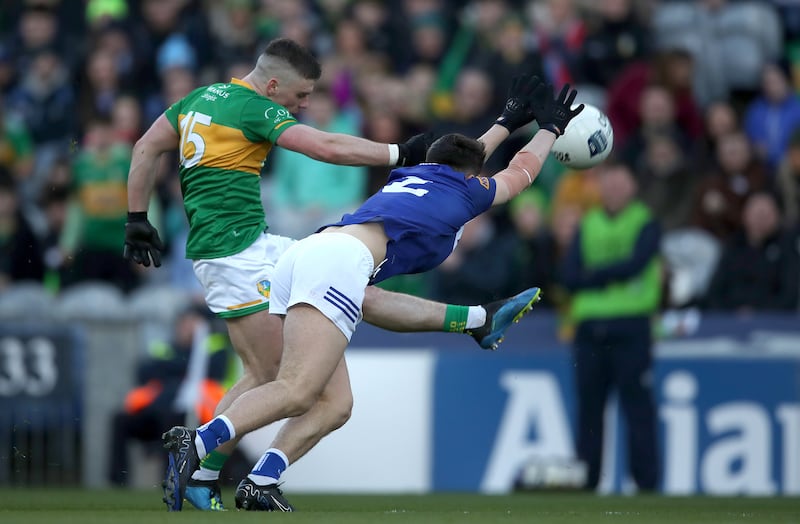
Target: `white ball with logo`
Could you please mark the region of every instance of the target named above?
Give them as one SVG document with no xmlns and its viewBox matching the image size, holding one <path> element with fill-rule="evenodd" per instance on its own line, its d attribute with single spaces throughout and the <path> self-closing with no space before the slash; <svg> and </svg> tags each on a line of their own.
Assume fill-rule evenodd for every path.
<svg viewBox="0 0 800 524">
<path fill-rule="evenodd" d="M 577 169 L 585 169 L 595 166 L 607 158 L 613 147 L 613 129 L 607 116 L 598 108 L 589 104 L 585 104 L 584 110 L 569 122 L 564 133 L 556 139 L 551 152 L 560 163 L 570 168 Z"/>
</svg>

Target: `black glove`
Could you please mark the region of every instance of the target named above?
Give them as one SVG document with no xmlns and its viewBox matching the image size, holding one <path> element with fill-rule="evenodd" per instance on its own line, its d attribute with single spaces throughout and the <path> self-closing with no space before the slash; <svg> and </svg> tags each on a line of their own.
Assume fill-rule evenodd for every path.
<svg viewBox="0 0 800 524">
<path fill-rule="evenodd" d="M 542 84 L 536 90 L 533 96 L 533 108 L 540 128 L 553 132 L 557 137 L 563 134 L 570 120 L 580 113 L 585 108 L 583 103 L 573 109 L 572 106 L 577 94 L 577 90 L 571 89 L 569 84 L 564 85 L 558 97 L 554 98 L 553 93 L 553 87 L 550 83 L 546 85 Z"/>
<path fill-rule="evenodd" d="M 507 99 L 502 115 L 496 119 L 495 124 L 505 127 L 511 133 L 533 121 L 536 116 L 533 108 L 531 104 L 532 98 L 536 90 L 542 83 L 538 76 L 525 74 L 516 76 L 512 79 L 512 84 L 509 90 Z"/>
<path fill-rule="evenodd" d="M 434 136 L 432 132 L 423 133 L 415 135 L 405 142 L 397 144 L 399 152 L 396 166 L 410 166 L 419 164 L 424 162 L 426 157 L 427 151 L 434 140 Z"/>
<path fill-rule="evenodd" d="M 151 258 L 154 266 L 161 267 L 161 252 L 165 249 L 157 231 L 148 220 L 146 212 L 129 212 L 127 221 L 125 225 L 125 240 L 123 253 L 123 257 L 128 260 L 132 260 L 136 263 L 149 267 Z"/>
</svg>

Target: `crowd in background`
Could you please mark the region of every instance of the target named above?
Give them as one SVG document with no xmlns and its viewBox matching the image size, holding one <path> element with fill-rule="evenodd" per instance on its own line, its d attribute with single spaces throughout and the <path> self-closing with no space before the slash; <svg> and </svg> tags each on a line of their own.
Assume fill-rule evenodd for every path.
<svg viewBox="0 0 800 524">
<path fill-rule="evenodd" d="M 142 268 L 122 259 L 122 238 L 127 209 L 126 180 L 133 144 L 164 109 L 199 85 L 245 76 L 268 40 L 288 36 L 316 52 L 324 71 L 302 121 L 324 130 L 360 135 L 379 142 L 399 142 L 422 130 L 479 136 L 499 114 L 513 76 L 533 71 L 557 87 L 569 82 L 578 88 L 581 100 L 606 111 L 615 130 L 613 157 L 625 163 L 636 176 L 639 198 L 653 210 L 662 226 L 665 267 L 665 308 L 697 307 L 741 311 L 797 311 L 800 281 L 800 7 L 791 1 L 679 0 L 129 0 L 0 0 L 0 290 L 19 281 L 38 280 L 54 293 L 81 281 L 103 279 L 127 292 L 154 281 L 196 293 L 200 290 L 183 250 L 187 230 L 175 158 L 163 159 L 149 216 L 167 244 L 165 268 Z M 550 158 L 533 187 L 503 209 L 468 223 L 456 252 L 432 274 L 391 279 L 392 288 L 454 303 L 482 303 L 535 285 L 543 288 L 544 307 L 560 307 L 567 298 L 560 283 L 559 266 L 583 213 L 599 201 L 595 170 L 569 171 Z M 262 180 L 267 219 L 274 232 L 299 238 L 354 208 L 383 183 L 389 168 L 331 167 L 277 147 L 264 165 Z M 499 170 L 536 129 L 531 125 L 511 137 L 485 165 L 487 176 Z"/>
</svg>

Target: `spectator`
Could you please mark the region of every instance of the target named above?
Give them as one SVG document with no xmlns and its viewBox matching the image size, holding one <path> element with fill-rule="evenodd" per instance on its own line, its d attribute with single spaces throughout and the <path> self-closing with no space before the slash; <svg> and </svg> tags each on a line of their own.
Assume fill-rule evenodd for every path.
<svg viewBox="0 0 800 524">
<path fill-rule="evenodd" d="M 75 110 L 74 103 L 75 99 L 73 90 L 70 84 L 69 72 L 58 53 L 53 49 L 45 49 L 33 56 L 30 67 L 26 70 L 21 82 L 17 89 L 9 96 L 8 105 L 17 111 L 29 127 L 34 143 L 39 146 L 62 140 L 72 136 Z"/>
<path fill-rule="evenodd" d="M 796 311 L 798 307 L 798 292 L 800 288 L 800 256 L 796 231 L 789 233 L 781 228 L 781 218 L 777 204 L 771 193 L 757 192 L 748 197 L 744 206 L 742 220 L 744 229 L 729 240 L 725 246 L 708 292 L 707 303 L 709 308 L 746 313 L 757 311 Z"/>
<path fill-rule="evenodd" d="M 704 120 L 705 132 L 698 152 L 697 169 L 702 172 L 707 173 L 717 169 L 716 154 L 717 145 L 721 137 L 739 131 L 740 127 L 739 116 L 736 110 L 729 101 L 722 100 L 713 102 L 707 106 L 704 112 Z"/>
<path fill-rule="evenodd" d="M 131 146 L 115 143 L 110 120 L 96 119 L 89 125 L 83 146 L 73 162 L 72 199 L 61 241 L 61 247 L 69 266 L 65 273 L 64 284 L 69 285 L 86 280 L 96 279 L 108 281 L 128 292 L 138 285 L 140 278 L 130 263 L 122 257 L 122 240 L 120 234 L 124 229 L 127 216 L 127 176 L 131 158 Z"/>
<path fill-rule="evenodd" d="M 552 306 L 556 297 L 554 286 L 557 253 L 554 238 L 549 226 L 544 195 L 538 189 L 530 188 L 519 195 L 509 203 L 509 214 L 513 229 L 511 235 L 516 245 L 513 258 L 514 266 L 512 272 L 516 286 L 520 288 L 539 287 L 542 291 L 541 306 Z"/>
<path fill-rule="evenodd" d="M 634 480 L 640 491 L 655 491 L 659 483 L 659 463 L 656 430 L 657 421 L 652 388 L 652 342 L 651 321 L 659 306 L 661 289 L 660 261 L 658 257 L 660 230 L 657 222 L 646 207 L 635 198 L 636 186 L 634 176 L 624 164 L 611 162 L 597 167 L 602 205 L 591 210 L 584 216 L 563 267 L 563 283 L 571 292 L 571 320 L 576 323 L 574 349 L 577 395 L 577 456 L 588 465 L 586 489 L 597 489 L 601 468 L 605 406 L 612 388 L 616 389 L 628 427 L 628 463 Z"/>
<path fill-rule="evenodd" d="M 574 338 L 575 331 L 574 326 L 570 319 L 570 295 L 560 276 L 560 268 L 563 264 L 569 251 L 572 241 L 576 234 L 585 210 L 577 203 L 566 201 L 562 201 L 557 207 L 553 207 L 550 229 L 554 242 L 554 249 L 553 258 L 556 262 L 556 269 L 554 275 L 554 281 L 551 285 L 548 302 L 554 305 L 557 315 L 557 338 L 565 343 L 571 342 Z"/>
<path fill-rule="evenodd" d="M 472 0 L 462 10 L 453 36 L 442 58 L 432 100 L 432 112 L 438 118 L 444 118 L 456 111 L 458 106 L 457 91 L 461 75 L 464 70 L 472 67 L 480 68 L 470 62 L 483 51 L 481 50 L 491 49 L 494 36 L 500 23 L 510 12 L 508 4 L 505 0 Z M 416 19 L 434 16 L 439 20 L 446 19 L 440 2 L 438 7 L 423 11 L 424 2 L 408 2 L 409 12 L 413 11 L 410 6 L 418 5 L 414 10 Z"/>
<path fill-rule="evenodd" d="M 68 185 L 54 185 L 48 187 L 41 196 L 39 203 L 44 223 L 44 232 L 40 235 L 45 268 L 44 285 L 54 295 L 60 291 L 64 272 L 64 256 L 60 244 L 60 239 L 66 220 L 70 194 Z M 64 169 L 68 170 L 69 166 L 58 162 L 52 170 L 57 171 Z"/>
<path fill-rule="evenodd" d="M 392 14 L 389 7 L 385 2 L 378 0 L 356 0 L 347 6 L 345 16 L 356 20 L 364 32 L 368 48 L 386 56 L 391 61 L 393 46 L 402 40 L 400 34 L 395 33 L 397 25 L 392 23 Z"/>
<path fill-rule="evenodd" d="M 700 183 L 694 198 L 692 220 L 695 225 L 711 233 L 718 239 L 724 242 L 741 228 L 741 219 L 744 202 L 751 193 L 767 188 L 767 177 L 762 164 L 753 157 L 751 145 L 742 131 L 720 137 L 717 145 L 715 159 L 718 168 Z"/>
<path fill-rule="evenodd" d="M 37 238 L 28 222 L 21 211 L 16 193 L 13 178 L 7 170 L 0 168 L 0 290 L 16 281 L 25 280 L 32 280 L 41 281 L 44 273 L 43 255 Z"/>
<path fill-rule="evenodd" d="M 780 205 L 784 212 L 784 224 L 787 229 L 792 229 L 800 226 L 800 129 L 796 129 L 790 139 L 787 150 L 778 169 L 776 180 L 776 186 Z"/>
<path fill-rule="evenodd" d="M 249 0 L 226 0 L 222 2 L 210 3 L 207 14 L 211 35 L 215 41 L 214 50 L 216 63 L 226 63 L 238 58 L 255 56 L 258 51 L 258 35 L 255 26 L 252 22 L 255 3 Z"/>
<path fill-rule="evenodd" d="M 529 2 L 528 14 L 532 20 L 533 38 L 542 57 L 544 69 L 544 76 L 552 85 L 560 86 L 567 83 L 574 84 L 580 76 L 579 63 L 581 51 L 586 35 L 586 24 L 577 11 L 573 0 L 548 0 L 544 2 Z"/>
<path fill-rule="evenodd" d="M 116 65 L 113 52 L 103 48 L 92 50 L 84 67 L 79 99 L 79 111 L 81 130 L 85 130 L 89 122 L 98 118 L 110 118 L 115 101 L 122 91 L 122 80 Z"/>
<path fill-rule="evenodd" d="M 6 96 L 12 91 L 17 81 L 18 70 L 16 67 L 9 45 L 0 43 L 0 96 Z"/>
<path fill-rule="evenodd" d="M 515 14 L 508 14 L 501 20 L 498 29 L 492 37 L 492 46 L 486 52 L 480 53 L 475 61 L 476 65 L 487 72 L 494 82 L 494 99 L 492 105 L 494 111 L 501 111 L 514 77 L 525 73 L 537 75 L 541 78 L 545 78 L 541 55 L 526 38 L 527 34 L 523 19 Z"/>
<path fill-rule="evenodd" d="M 129 95 L 122 95 L 115 100 L 111 111 L 111 122 L 113 129 L 114 140 L 132 146 L 140 138 L 142 131 L 142 126 L 141 122 L 142 114 L 139 102 L 136 97 Z"/>
<path fill-rule="evenodd" d="M 188 378 L 189 363 L 196 344 L 195 337 L 203 334 L 202 324 L 207 321 L 208 311 L 204 306 L 193 306 L 181 312 L 175 320 L 171 340 L 153 342 L 148 349 L 148 357 L 140 362 L 137 368 L 134 388 L 128 392 L 121 410 L 115 414 L 112 423 L 111 458 L 109 466 L 109 479 L 115 486 L 127 486 L 131 478 L 128 447 L 131 441 L 139 441 L 148 446 L 148 451 L 164 457 L 161 438 L 164 428 L 186 422 L 187 414 L 179 405 L 178 398 Z M 206 375 L 199 385 L 199 393 L 195 403 L 196 417 L 202 423 L 208 421 L 224 387 L 230 356 L 227 339 L 223 334 L 212 333 L 205 339 L 205 348 L 207 352 Z"/>
<path fill-rule="evenodd" d="M 635 167 L 639 191 L 638 196 L 652 211 L 665 232 L 685 228 L 691 224 L 693 200 L 700 175 L 682 149 L 680 140 L 668 131 L 653 134 L 643 146 L 644 150 Z"/>
<path fill-rule="evenodd" d="M 365 76 L 375 73 L 380 73 L 387 70 L 386 57 L 370 50 L 367 46 L 366 35 L 364 29 L 356 22 L 351 20 L 340 23 L 336 28 L 333 52 L 326 57 L 323 62 L 323 77 L 320 83 L 328 85 L 339 107 L 346 107 L 354 105 L 358 94 L 357 87 Z"/>
<path fill-rule="evenodd" d="M 96 28 L 89 38 L 88 49 L 93 50 L 102 50 L 109 53 L 112 57 L 115 71 L 122 80 L 127 89 L 138 91 L 143 84 L 141 77 L 142 65 L 136 52 L 132 38 L 126 26 L 119 22 L 112 22 Z"/>
<path fill-rule="evenodd" d="M 492 108 L 494 88 L 492 80 L 487 73 L 477 68 L 466 68 L 459 73 L 453 96 L 453 111 L 449 116 L 434 121 L 431 128 L 435 136 L 441 136 L 448 133 L 458 133 L 468 136 L 479 136 L 492 120 L 494 113 Z M 492 172 L 497 169 L 502 151 L 498 150 L 493 157 L 487 160 L 487 169 Z"/>
<path fill-rule="evenodd" d="M 26 71 L 32 66 L 32 62 L 39 53 L 46 49 L 61 48 L 59 40 L 59 20 L 55 10 L 45 4 L 31 4 L 23 9 L 18 19 L 17 32 L 13 40 L 9 43 L 16 62 L 17 71 Z M 64 49 L 64 52 L 75 52 L 70 49 Z M 68 65 L 71 60 L 67 60 Z"/>
<path fill-rule="evenodd" d="M 624 145 L 615 143 L 615 148 L 621 152 L 622 159 L 634 170 L 644 161 L 643 157 L 651 141 L 669 134 L 683 155 L 690 151 L 690 140 L 688 135 L 677 120 L 674 100 L 667 89 L 659 85 L 650 85 L 643 90 L 640 98 L 639 125 Z"/>
<path fill-rule="evenodd" d="M 28 129 L 23 120 L 16 115 L 7 111 L 4 105 L 4 100 L 0 96 L 0 165 L 10 173 L 16 181 L 23 181 L 29 177 L 33 168 L 34 158 L 33 143 Z"/>
<path fill-rule="evenodd" d="M 653 34 L 655 40 L 661 48 L 680 48 L 690 50 L 695 62 L 693 86 L 696 99 L 701 108 L 714 101 L 732 98 L 738 101 L 749 97 L 757 90 L 762 66 L 765 62 L 778 59 L 783 50 L 782 28 L 775 7 L 768 2 L 719 0 L 701 0 L 697 1 L 663 2 L 658 3 L 652 16 Z"/>
<path fill-rule="evenodd" d="M 583 44 L 579 70 L 583 73 L 580 82 L 608 88 L 621 73 L 627 64 L 650 56 L 649 39 L 646 26 L 642 22 L 634 8 L 633 0 L 600 0 L 592 5 L 596 14 L 588 19 L 586 39 Z"/>
<path fill-rule="evenodd" d="M 608 89 L 607 112 L 614 128 L 615 136 L 615 147 L 619 149 L 624 148 L 629 137 L 635 133 L 643 118 L 641 113 L 643 104 L 642 97 L 649 86 L 658 86 L 665 89 L 672 101 L 672 110 L 673 118 L 683 133 L 691 139 L 696 139 L 702 135 L 703 125 L 701 113 L 693 93 L 692 70 L 694 63 L 690 54 L 680 49 L 658 51 L 651 59 L 637 61 L 628 65 L 613 80 Z"/>
<path fill-rule="evenodd" d="M 177 66 L 175 67 L 170 67 L 163 71 L 160 77 L 161 82 L 160 91 L 149 94 L 145 99 L 143 105 L 143 120 L 148 125 L 154 121 L 161 113 L 173 103 L 179 100 L 196 88 L 196 76 L 190 68 L 186 67 Z M 230 76 L 224 80 L 230 80 Z"/>
<path fill-rule="evenodd" d="M 597 181 L 597 173 L 596 169 L 588 169 L 586 170 L 573 170 L 565 172 L 559 179 L 553 192 L 551 200 L 551 204 L 554 214 L 563 207 L 574 207 L 578 210 L 580 215 L 600 202 L 600 194 Z"/>
<path fill-rule="evenodd" d="M 47 174 L 56 158 L 64 152 L 76 128 L 75 107 L 75 94 L 70 83 L 69 72 L 59 54 L 54 49 L 45 49 L 37 53 L 33 58 L 30 68 L 25 71 L 20 83 L 7 99 L 8 108 L 12 106 L 28 127 L 35 149 L 35 159 L 33 172 L 20 189 L 24 204 L 34 201 Z"/>
<path fill-rule="evenodd" d="M 791 134 L 800 127 L 800 97 L 795 93 L 789 80 L 788 64 L 769 62 L 764 65 L 762 73 L 761 95 L 751 102 L 747 108 L 744 120 L 744 130 L 753 145 L 759 158 L 763 160 L 771 173 L 775 171 L 786 150 Z"/>
</svg>

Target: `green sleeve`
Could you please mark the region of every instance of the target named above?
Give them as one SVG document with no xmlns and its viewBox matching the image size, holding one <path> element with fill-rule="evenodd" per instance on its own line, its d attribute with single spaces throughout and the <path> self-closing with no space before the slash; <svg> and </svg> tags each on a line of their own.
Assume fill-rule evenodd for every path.
<svg viewBox="0 0 800 524">
<path fill-rule="evenodd" d="M 290 127 L 298 123 L 294 116 L 284 107 L 264 98 L 253 97 L 243 105 L 241 117 L 241 128 L 245 136 L 252 142 L 259 142 L 268 141 L 274 144 L 282 133 Z"/>
<path fill-rule="evenodd" d="M 166 117 L 175 130 L 179 132 L 179 126 L 178 119 L 180 114 L 180 110 L 183 100 L 179 100 L 171 105 L 171 106 L 164 111 Z"/>
</svg>

